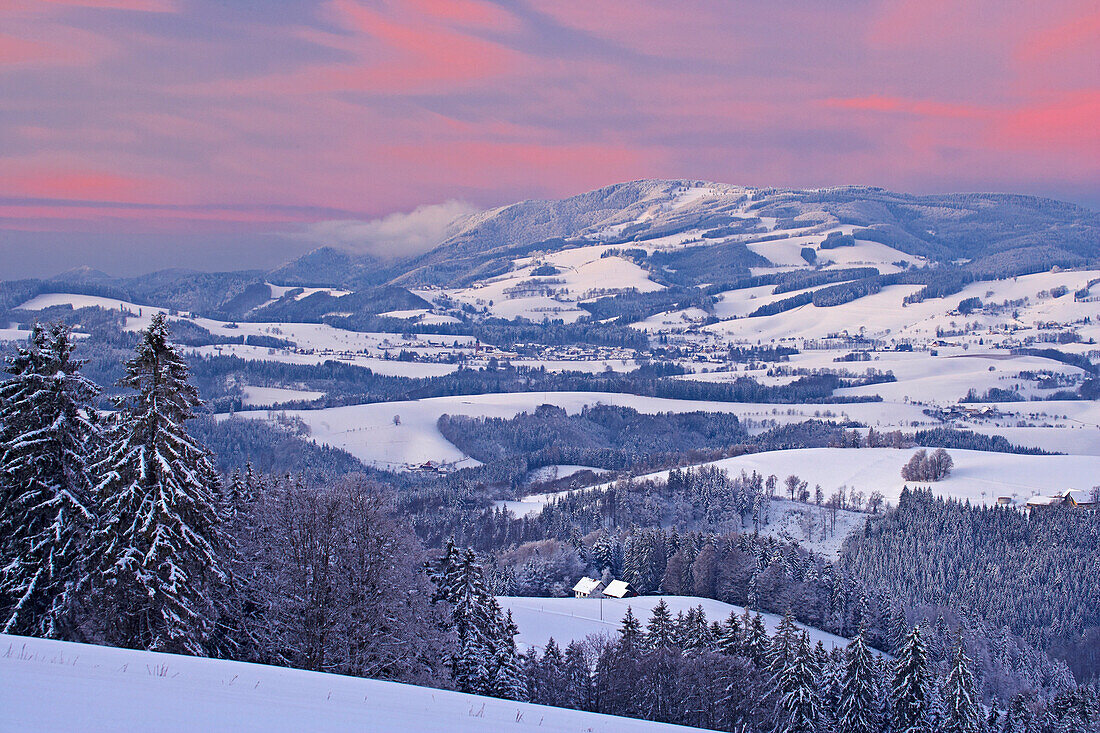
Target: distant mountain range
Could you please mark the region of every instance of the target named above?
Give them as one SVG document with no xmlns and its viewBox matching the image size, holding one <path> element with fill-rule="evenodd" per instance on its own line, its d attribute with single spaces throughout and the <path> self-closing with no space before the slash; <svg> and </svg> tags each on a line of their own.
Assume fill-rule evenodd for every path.
<svg viewBox="0 0 1100 733">
<path fill-rule="evenodd" d="M 182 309 L 240 317 L 270 298 L 262 283 L 290 286 L 336 287 L 359 292 L 385 287 L 386 296 L 365 299 L 382 308 L 398 289 L 432 286 L 461 287 L 509 272 L 515 259 L 574 247 L 607 245 L 646 247 L 676 237 L 691 243 L 692 258 L 704 257 L 723 273 L 722 263 L 736 262 L 737 272 L 769 263 L 745 250 L 743 245 L 785 237 L 827 233 L 842 226 L 855 227 L 860 239 L 875 241 L 934 263 L 952 264 L 979 280 L 1100 262 L 1100 214 L 1076 205 L 1044 198 L 1006 194 L 954 194 L 918 196 L 869 187 L 849 186 L 820 189 L 765 189 L 689 180 L 643 180 L 612 185 L 565 199 L 524 201 L 477 214 L 462 222 L 458 231 L 432 250 L 415 256 L 389 260 L 322 247 L 273 270 L 218 273 L 166 270 L 135 278 L 115 278 L 91 268 L 76 268 L 47 281 L 23 281 L 39 290 L 77 288 L 144 302 L 168 303 Z M 689 287 L 703 284 L 703 277 L 667 257 L 659 262 L 665 273 L 683 272 L 676 285 Z M 4 307 L 12 308 L 14 298 L 5 297 Z"/>
</svg>

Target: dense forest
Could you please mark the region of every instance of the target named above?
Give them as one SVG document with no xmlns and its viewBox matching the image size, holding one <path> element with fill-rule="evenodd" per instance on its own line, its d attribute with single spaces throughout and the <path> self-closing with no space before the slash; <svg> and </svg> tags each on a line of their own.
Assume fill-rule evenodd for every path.
<svg viewBox="0 0 1100 733">
<path fill-rule="evenodd" d="M 1090 679 L 1100 673 L 1100 562 L 1095 548 L 1100 545 L 1100 514 L 1052 507 L 1026 515 L 1012 509 L 976 507 L 936 498 L 926 491 L 907 491 L 895 511 L 868 526 L 868 531 L 849 538 L 841 563 L 848 572 L 908 603 L 944 605 L 967 611 L 1013 631 L 1065 659 L 1077 675 Z"/>
</svg>

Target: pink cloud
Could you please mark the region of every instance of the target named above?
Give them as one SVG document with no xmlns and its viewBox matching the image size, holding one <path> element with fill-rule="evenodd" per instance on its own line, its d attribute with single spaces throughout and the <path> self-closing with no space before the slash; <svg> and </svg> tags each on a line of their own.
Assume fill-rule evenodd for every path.
<svg viewBox="0 0 1100 733">
<path fill-rule="evenodd" d="M 936 101 L 907 99 L 878 95 L 867 95 L 869 96 L 846 98 L 834 98 L 823 100 L 822 104 L 827 107 L 858 112 L 893 113 L 906 114 L 927 117 L 958 118 L 985 118 L 990 116 L 990 110 L 974 105 L 945 103 Z"/>
<path fill-rule="evenodd" d="M 64 170 L 49 172 L 41 170 L 14 174 L 0 174 L 0 193 L 7 196 L 85 200 L 102 200 L 133 201 L 146 199 L 155 186 L 151 180 L 109 172 Z"/>
<path fill-rule="evenodd" d="M 144 12 L 176 12 L 179 8 L 174 0 L 37 0 L 43 3 L 74 7 L 82 7 L 98 9 L 108 9 Z"/>
<path fill-rule="evenodd" d="M 1019 109 L 1006 115 L 995 125 L 991 138 L 996 147 L 1011 150 L 1047 150 L 1068 154 L 1096 168 L 1100 168 L 1100 90 L 1089 90 L 1065 95 L 1056 101 L 1041 103 Z"/>
<path fill-rule="evenodd" d="M 1075 14 L 1069 19 L 1054 26 L 1037 31 L 1027 37 L 1016 50 L 1017 59 L 1023 63 L 1031 63 L 1074 50 L 1082 46 L 1090 46 L 1095 59 L 1100 43 L 1100 11 L 1097 11 L 1094 4 L 1090 2 L 1081 14 Z"/>
</svg>

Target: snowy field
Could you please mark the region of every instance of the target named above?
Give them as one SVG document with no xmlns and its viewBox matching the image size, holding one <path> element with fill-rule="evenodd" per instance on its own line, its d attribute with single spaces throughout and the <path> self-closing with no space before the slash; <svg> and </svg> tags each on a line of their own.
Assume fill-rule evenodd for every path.
<svg viewBox="0 0 1100 733">
<path fill-rule="evenodd" d="M 862 329 L 867 336 L 888 339 L 933 339 L 938 329 L 952 329 L 965 323 L 978 324 L 983 330 L 993 326 L 1032 327 L 1047 322 L 1069 323 L 1088 317 L 1092 321 L 1077 328 L 1083 338 L 1100 337 L 1100 302 L 1075 302 L 1071 293 L 1100 275 L 1100 271 L 1086 270 L 1027 275 L 1008 280 L 975 282 L 954 295 L 902 306 L 902 299 L 921 288 L 914 285 L 886 286 L 881 292 L 833 307 L 802 306 L 776 315 L 747 319 L 743 317 L 761 305 L 795 295 L 796 291 L 775 296 L 769 286 L 727 292 L 722 294 L 715 314 L 724 320 L 705 328 L 709 332 L 752 343 L 784 338 L 820 338 L 832 333 L 858 333 Z M 985 304 L 1028 299 L 1027 303 L 996 315 L 980 311 L 964 316 L 950 313 L 963 299 L 978 297 Z M 1066 287 L 1070 294 L 1055 298 L 1043 294 L 1057 287 Z M 976 344 L 980 335 L 989 343 L 990 335 L 976 333 L 964 338 Z M 1003 341 L 1003 335 L 994 335 L 993 342 Z"/>
<path fill-rule="evenodd" d="M 435 424 L 443 414 L 485 417 L 511 418 L 524 411 L 532 411 L 542 404 L 553 404 L 574 415 L 586 405 L 608 404 L 633 408 L 643 413 L 708 411 L 730 413 L 762 419 L 796 422 L 828 414 L 847 417 L 874 425 L 894 424 L 900 414 L 913 420 L 931 424 L 917 406 L 870 403 L 839 405 L 782 405 L 679 400 L 600 392 L 530 392 L 440 397 L 410 401 L 377 403 L 316 410 L 286 411 L 288 415 L 299 417 L 311 428 L 311 437 L 320 443 L 343 449 L 368 464 L 381 467 L 400 467 L 408 464 L 417 465 L 427 461 L 472 465 L 476 463 L 443 437 Z M 273 416 L 267 411 L 237 412 L 239 418 L 268 419 Z M 394 424 L 394 416 L 400 416 L 400 424 Z"/>
<path fill-rule="evenodd" d="M 0 635 L 0 730 L 33 733 L 59 733 L 147 730 L 159 733 L 193 733 L 197 731 L 227 731 L 267 733 L 378 731 L 480 733 L 537 731 L 610 733 L 640 731 L 688 731 L 693 729 L 374 680 L 235 662 Z"/>
<path fill-rule="evenodd" d="M 335 353 L 327 351 L 305 353 L 291 350 L 235 344 L 194 347 L 182 347 L 183 353 L 204 356 L 236 356 L 245 360 L 277 362 L 290 364 L 319 365 L 329 361 L 336 361 L 351 365 L 371 369 L 375 374 L 391 376 L 428 377 L 441 376 L 454 372 L 459 368 L 457 364 L 429 362 L 412 362 L 372 357 L 356 353 Z"/>
<path fill-rule="evenodd" d="M 664 599 L 673 616 L 701 605 L 709 621 L 724 621 L 732 611 L 740 616 L 746 609 L 710 599 L 687 596 L 641 596 L 627 599 L 553 598 L 521 597 L 497 597 L 504 611 L 511 611 L 520 633 L 516 638 L 518 643 L 526 647 L 543 647 L 551 637 L 563 647 L 573 640 L 581 641 L 591 634 L 615 636 L 629 607 L 644 627 L 656 605 Z M 817 629 L 798 624 L 809 631 L 812 642 L 822 641 L 827 649 L 837 646 L 846 646 L 848 640 Z M 783 617 L 771 614 L 761 614 L 769 633 L 773 633 Z"/>
<path fill-rule="evenodd" d="M 513 270 L 507 274 L 481 281 L 469 287 L 456 289 L 414 291 L 429 302 L 443 295 L 452 301 L 487 309 L 492 315 L 505 318 L 524 317 L 534 321 L 561 319 L 566 322 L 574 322 L 588 313 L 576 303 L 597 297 L 602 293 L 635 290 L 639 292 L 651 292 L 664 288 L 649 278 L 648 272 L 629 260 L 615 256 L 603 256 L 610 246 L 594 245 L 563 250 L 538 257 L 519 258 L 513 262 Z M 557 274 L 538 277 L 532 273 L 544 264 L 553 267 Z"/>
<path fill-rule="evenodd" d="M 1087 490 L 1100 483 L 1100 456 L 1082 455 L 1036 456 L 949 449 L 954 465 L 950 476 L 938 482 L 919 485 L 930 489 L 938 496 L 967 500 L 977 504 L 992 504 L 1001 496 L 1011 497 L 1022 503 L 1032 496 L 1067 489 Z M 782 481 L 787 475 L 796 475 L 812 488 L 819 483 L 827 497 L 841 487 L 864 492 L 881 491 L 889 502 L 896 503 L 904 486 L 918 484 L 901 480 L 900 470 L 917 449 L 869 448 L 809 448 L 766 452 L 746 455 L 705 464 L 722 468 L 733 474 L 756 471 L 765 476 L 774 474 Z M 649 474 L 643 478 L 667 478 L 668 471 Z"/>
<path fill-rule="evenodd" d="M 253 407 L 267 406 L 292 401 L 311 401 L 324 396 L 324 392 L 275 387 L 246 386 L 242 388 L 244 393 L 244 404 Z"/>
<path fill-rule="evenodd" d="M 443 336 L 420 334 L 405 335 L 392 333 L 358 332 L 335 328 L 326 324 L 308 323 L 225 322 L 201 317 L 189 317 L 185 319 L 217 335 L 232 336 L 269 336 L 288 340 L 294 343 L 299 350 L 321 352 L 320 356 L 332 359 L 341 354 L 360 354 L 366 356 L 381 356 L 383 352 L 407 350 L 419 353 L 470 348 L 476 339 L 469 336 Z M 20 309 L 34 311 L 60 305 L 70 305 L 74 308 L 96 307 L 127 312 L 126 330 L 146 329 L 155 313 L 170 313 L 168 309 L 141 305 L 104 297 L 56 293 L 40 295 L 20 305 Z M 175 320 L 181 320 L 183 316 L 170 316 Z M 231 348 L 224 353 L 234 352 Z"/>
</svg>

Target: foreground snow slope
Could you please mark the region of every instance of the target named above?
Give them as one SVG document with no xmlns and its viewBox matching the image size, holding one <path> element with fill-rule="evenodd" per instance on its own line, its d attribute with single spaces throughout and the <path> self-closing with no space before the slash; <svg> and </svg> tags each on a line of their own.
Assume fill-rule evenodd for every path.
<svg viewBox="0 0 1100 733">
<path fill-rule="evenodd" d="M 616 635 L 628 606 L 644 627 L 650 617 L 653 609 L 663 599 L 673 616 L 701 605 L 709 621 L 724 621 L 732 611 L 739 615 L 744 614 L 745 608 L 706 598 L 686 596 L 640 596 L 626 599 L 616 599 L 517 597 L 497 597 L 504 611 L 510 610 L 519 629 L 517 643 L 527 647 L 543 647 L 552 636 L 562 648 L 572 640 L 582 640 L 591 634 Z M 848 640 L 824 631 L 798 624 L 800 628 L 808 629 L 812 643 L 822 641 L 827 648 L 846 645 Z M 782 618 L 773 614 L 762 614 L 768 632 L 772 634 Z"/>
<path fill-rule="evenodd" d="M 274 733 L 309 731 L 380 731 L 477 733 L 499 731 L 684 731 L 688 728 L 476 696 L 388 682 L 236 662 L 189 657 L 12 636 L 0 635 L 0 730 L 45 732 L 152 730 L 162 733 L 229 730 Z"/>
</svg>

